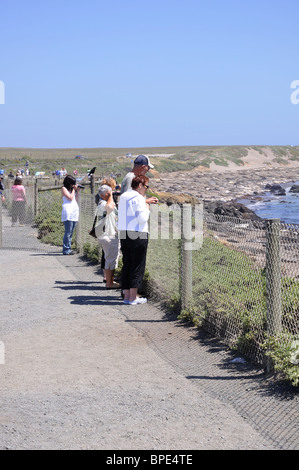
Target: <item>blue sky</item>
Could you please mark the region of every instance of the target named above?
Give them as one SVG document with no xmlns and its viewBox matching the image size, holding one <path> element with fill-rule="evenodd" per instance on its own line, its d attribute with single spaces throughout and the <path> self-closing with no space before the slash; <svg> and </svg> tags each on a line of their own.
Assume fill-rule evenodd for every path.
<svg viewBox="0 0 299 470">
<path fill-rule="evenodd" d="M 0 0 L 0 81 L 5 85 L 5 103 L 0 105 L 0 147 L 73 148 L 100 147 L 132 147 L 198 145 L 299 145 L 299 105 L 291 104 L 291 82 L 299 79 L 299 37 L 298 30 L 299 0 L 183 0 L 50 0 Z"/>
</svg>

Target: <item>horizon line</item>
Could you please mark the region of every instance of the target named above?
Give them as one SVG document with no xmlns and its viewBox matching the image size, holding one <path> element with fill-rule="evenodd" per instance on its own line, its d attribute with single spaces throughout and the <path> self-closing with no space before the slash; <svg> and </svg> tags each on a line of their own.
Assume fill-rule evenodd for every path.
<svg viewBox="0 0 299 470">
<path fill-rule="evenodd" d="M 187 145 L 181 144 L 183 145 L 173 145 L 149 146 L 115 147 L 85 147 L 81 146 L 77 147 L 28 147 L 19 146 L 21 147 L 13 146 L 0 146 L 0 150 L 7 149 L 25 150 L 29 149 L 36 150 L 77 150 L 81 149 L 88 150 L 86 149 L 95 150 L 103 150 L 110 149 L 108 150 L 127 149 L 125 150 L 134 149 L 147 149 L 168 148 L 199 147 L 298 147 L 298 145 L 286 144 L 211 144 Z"/>
</svg>

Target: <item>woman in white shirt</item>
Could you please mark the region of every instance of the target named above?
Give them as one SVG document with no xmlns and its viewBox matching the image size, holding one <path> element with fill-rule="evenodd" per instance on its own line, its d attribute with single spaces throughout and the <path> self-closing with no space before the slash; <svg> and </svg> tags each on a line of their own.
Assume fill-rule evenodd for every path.
<svg viewBox="0 0 299 470">
<path fill-rule="evenodd" d="M 118 212 L 118 226 L 123 258 L 122 278 L 122 287 L 124 295 L 124 303 L 131 305 L 142 304 L 147 302 L 147 298 L 138 297 L 137 293 L 142 282 L 145 270 L 148 241 L 148 223 L 150 212 L 150 205 L 146 202 L 145 197 L 149 181 L 148 177 L 141 175 L 133 178 L 132 183 L 132 189 L 122 194 L 119 201 Z M 158 202 L 157 198 L 153 198 L 152 204 Z"/>
<path fill-rule="evenodd" d="M 67 175 L 64 179 L 63 183 L 62 192 L 63 201 L 62 206 L 62 214 L 61 219 L 64 224 L 65 230 L 63 241 L 63 255 L 69 255 L 74 253 L 71 249 L 71 246 L 73 234 L 75 227 L 79 219 L 79 207 L 77 202 L 77 198 L 79 193 L 79 189 L 76 184 L 76 180 L 72 175 Z"/>
<path fill-rule="evenodd" d="M 105 265 L 104 270 L 106 281 L 106 288 L 109 289 L 120 288 L 119 284 L 114 282 L 114 272 L 118 265 L 119 251 L 119 244 L 117 228 L 117 209 L 114 201 L 112 188 L 107 185 L 102 185 L 99 189 L 99 194 L 100 198 L 97 209 L 97 222 L 95 228 L 96 235 L 105 255 Z"/>
</svg>

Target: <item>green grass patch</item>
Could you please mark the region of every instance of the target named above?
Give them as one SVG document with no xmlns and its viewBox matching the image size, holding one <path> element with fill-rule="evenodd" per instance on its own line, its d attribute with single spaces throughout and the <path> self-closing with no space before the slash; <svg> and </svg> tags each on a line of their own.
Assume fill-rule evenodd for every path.
<svg viewBox="0 0 299 470">
<path fill-rule="evenodd" d="M 217 336 L 225 339 L 230 346 L 250 358 L 254 357 L 259 362 L 264 362 L 265 358 L 264 352 L 273 359 L 275 369 L 283 373 L 293 385 L 297 385 L 299 381 L 299 367 L 290 362 L 290 345 L 298 336 L 299 303 L 299 282 L 288 278 L 282 278 L 282 333 L 274 337 L 269 337 L 266 332 L 267 301 L 265 269 L 257 269 L 250 257 L 244 253 L 239 252 L 208 236 L 204 238 L 203 247 L 199 250 L 193 252 L 193 300 L 189 308 L 181 313 L 181 318 L 192 320 L 195 325 L 205 328 Z"/>
</svg>

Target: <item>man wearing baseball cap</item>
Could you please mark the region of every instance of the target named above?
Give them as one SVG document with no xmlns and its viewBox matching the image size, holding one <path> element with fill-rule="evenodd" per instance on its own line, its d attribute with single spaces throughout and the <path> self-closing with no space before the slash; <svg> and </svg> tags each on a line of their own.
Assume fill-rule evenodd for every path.
<svg viewBox="0 0 299 470">
<path fill-rule="evenodd" d="M 134 164 L 137 165 L 145 165 L 152 169 L 154 168 L 154 165 L 151 164 L 149 159 L 148 157 L 143 155 L 140 155 L 135 159 Z"/>
<path fill-rule="evenodd" d="M 154 167 L 150 162 L 149 158 L 144 155 L 140 155 L 135 158 L 134 162 L 134 166 L 131 172 L 128 173 L 124 178 L 121 184 L 121 194 L 131 189 L 131 185 L 132 181 L 135 176 L 144 176 L 149 170 L 154 168 Z"/>
</svg>

